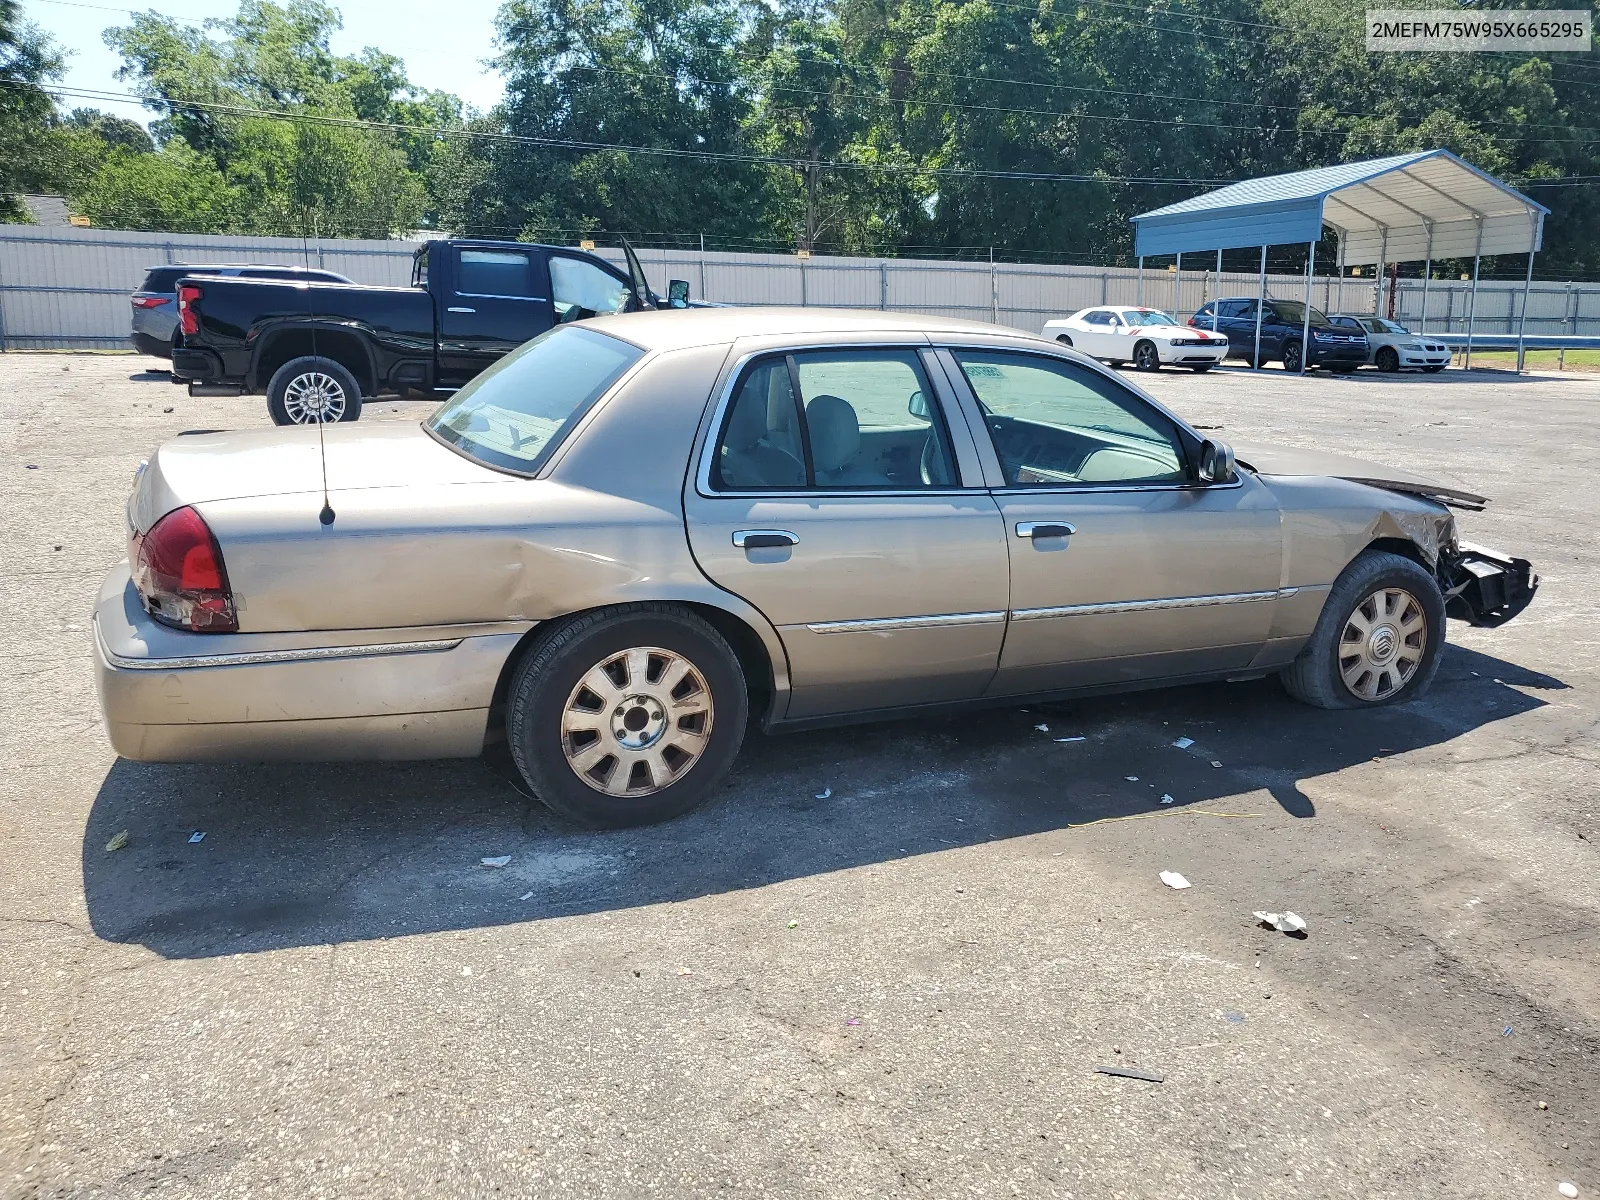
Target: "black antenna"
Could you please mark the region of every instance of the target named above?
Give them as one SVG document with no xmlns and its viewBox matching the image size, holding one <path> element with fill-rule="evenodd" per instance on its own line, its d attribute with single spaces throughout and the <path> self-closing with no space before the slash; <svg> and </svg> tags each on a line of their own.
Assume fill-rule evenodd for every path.
<svg viewBox="0 0 1600 1200">
<path fill-rule="evenodd" d="M 317 420 L 323 496 L 324 502 L 318 516 L 320 524 L 325 527 L 333 525 L 336 516 L 330 501 L 327 479 L 325 439 L 323 428 L 325 413 L 325 404 L 317 408 Z M 312 302 L 310 288 L 311 280 L 305 280 L 312 357 L 317 357 L 316 336 L 316 316 Z M 303 258 L 305 269 L 309 272 L 309 247 L 304 224 L 302 230 Z M 311 216 L 314 232 L 317 215 L 313 212 Z"/>
</svg>

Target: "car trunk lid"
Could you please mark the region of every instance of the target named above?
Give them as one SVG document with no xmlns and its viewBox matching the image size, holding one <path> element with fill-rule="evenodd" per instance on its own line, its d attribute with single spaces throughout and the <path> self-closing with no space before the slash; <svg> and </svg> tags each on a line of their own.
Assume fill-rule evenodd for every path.
<svg viewBox="0 0 1600 1200">
<path fill-rule="evenodd" d="M 327 488 L 331 495 L 354 490 L 432 484 L 476 484 L 505 481 L 506 476 L 473 462 L 439 444 L 418 425 L 408 422 L 331 423 L 319 430 L 315 426 L 231 431 L 198 431 L 184 434 L 161 445 L 141 470 L 127 508 L 130 528 L 143 534 L 162 516 L 179 507 L 216 501 L 301 493 L 321 496 L 325 458 Z"/>
</svg>

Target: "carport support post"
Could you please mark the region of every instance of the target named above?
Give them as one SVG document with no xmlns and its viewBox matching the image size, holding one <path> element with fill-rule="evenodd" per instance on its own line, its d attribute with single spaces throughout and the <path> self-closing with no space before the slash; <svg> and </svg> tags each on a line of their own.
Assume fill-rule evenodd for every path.
<svg viewBox="0 0 1600 1200">
<path fill-rule="evenodd" d="M 1310 353 L 1310 314 L 1312 294 L 1315 249 L 1317 242 L 1308 242 L 1308 254 L 1304 303 L 1302 343 L 1299 373 L 1303 376 L 1307 372 Z"/>
<path fill-rule="evenodd" d="M 1254 350 L 1252 360 L 1252 370 L 1260 370 L 1261 332 L 1265 293 L 1267 246 L 1263 245 L 1261 249 L 1258 288 L 1258 300 L 1256 315 Z"/>
<path fill-rule="evenodd" d="M 1483 222 L 1480 217 L 1477 222 L 1477 233 L 1472 281 L 1469 299 L 1469 308 L 1467 326 L 1467 341 L 1463 369 L 1470 370 L 1472 349 L 1472 343 L 1475 321 L 1476 298 L 1478 287 L 1481 258 L 1481 248 L 1483 228 Z"/>
<path fill-rule="evenodd" d="M 1433 225 L 1430 221 L 1427 226 L 1427 248 L 1424 272 L 1421 311 L 1418 334 L 1425 334 L 1429 291 L 1429 284 L 1431 277 L 1431 259 L 1433 239 Z"/>
<path fill-rule="evenodd" d="M 1176 256 L 1174 268 L 1173 299 L 1172 315 L 1175 319 L 1179 317 L 1180 295 L 1181 265 L 1182 256 L 1180 251 Z"/>
<path fill-rule="evenodd" d="M 1220 311 L 1220 302 L 1222 287 L 1222 251 L 1219 247 L 1217 251 L 1216 280 L 1216 295 L 1212 304 L 1213 312 L 1213 319 L 1212 332 L 1218 332 L 1218 319 Z"/>
<path fill-rule="evenodd" d="M 1530 248 L 1518 331 L 1517 370 L 1519 374 L 1523 371 L 1525 360 L 1525 349 L 1524 340 L 1528 306 L 1530 295 L 1534 261 L 1534 250 Z"/>
<path fill-rule="evenodd" d="M 1144 256 L 1138 257 L 1138 267 L 1136 275 L 1136 306 L 1142 306 L 1142 293 L 1144 262 Z"/>
</svg>

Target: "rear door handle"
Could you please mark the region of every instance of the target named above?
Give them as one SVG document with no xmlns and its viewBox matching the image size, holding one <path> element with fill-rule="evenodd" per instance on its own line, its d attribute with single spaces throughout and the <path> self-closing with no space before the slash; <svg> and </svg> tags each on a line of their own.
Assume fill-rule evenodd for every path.
<svg viewBox="0 0 1600 1200">
<path fill-rule="evenodd" d="M 784 530 L 760 529 L 734 531 L 732 536 L 733 546 L 746 550 L 791 547 L 798 544 L 799 538 L 795 533 Z"/>
<path fill-rule="evenodd" d="M 472 314 L 476 314 L 476 309 L 472 307 L 458 306 L 450 306 L 446 310 L 451 313 Z"/>
<path fill-rule="evenodd" d="M 1017 537 L 1035 538 L 1066 538 L 1076 533 L 1076 526 L 1065 522 L 1018 522 L 1015 527 Z"/>
</svg>

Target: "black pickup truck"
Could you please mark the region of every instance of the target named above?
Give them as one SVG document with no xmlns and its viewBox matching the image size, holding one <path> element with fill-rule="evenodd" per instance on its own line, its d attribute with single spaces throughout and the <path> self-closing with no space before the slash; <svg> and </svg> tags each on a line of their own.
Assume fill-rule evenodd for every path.
<svg viewBox="0 0 1600 1200">
<path fill-rule="evenodd" d="M 672 280 L 666 301 L 652 293 L 632 248 L 625 246 L 628 274 L 593 254 L 560 247 L 513 242 L 444 240 L 425 242 L 414 255 L 411 287 L 193 277 L 178 281 L 180 333 L 172 355 L 172 380 L 188 383 L 192 395 L 266 394 L 271 418 L 279 425 L 358 420 L 363 398 L 385 393 L 422 394 L 457 388 L 516 347 L 554 325 L 599 314 L 689 305 L 687 282 Z"/>
</svg>

